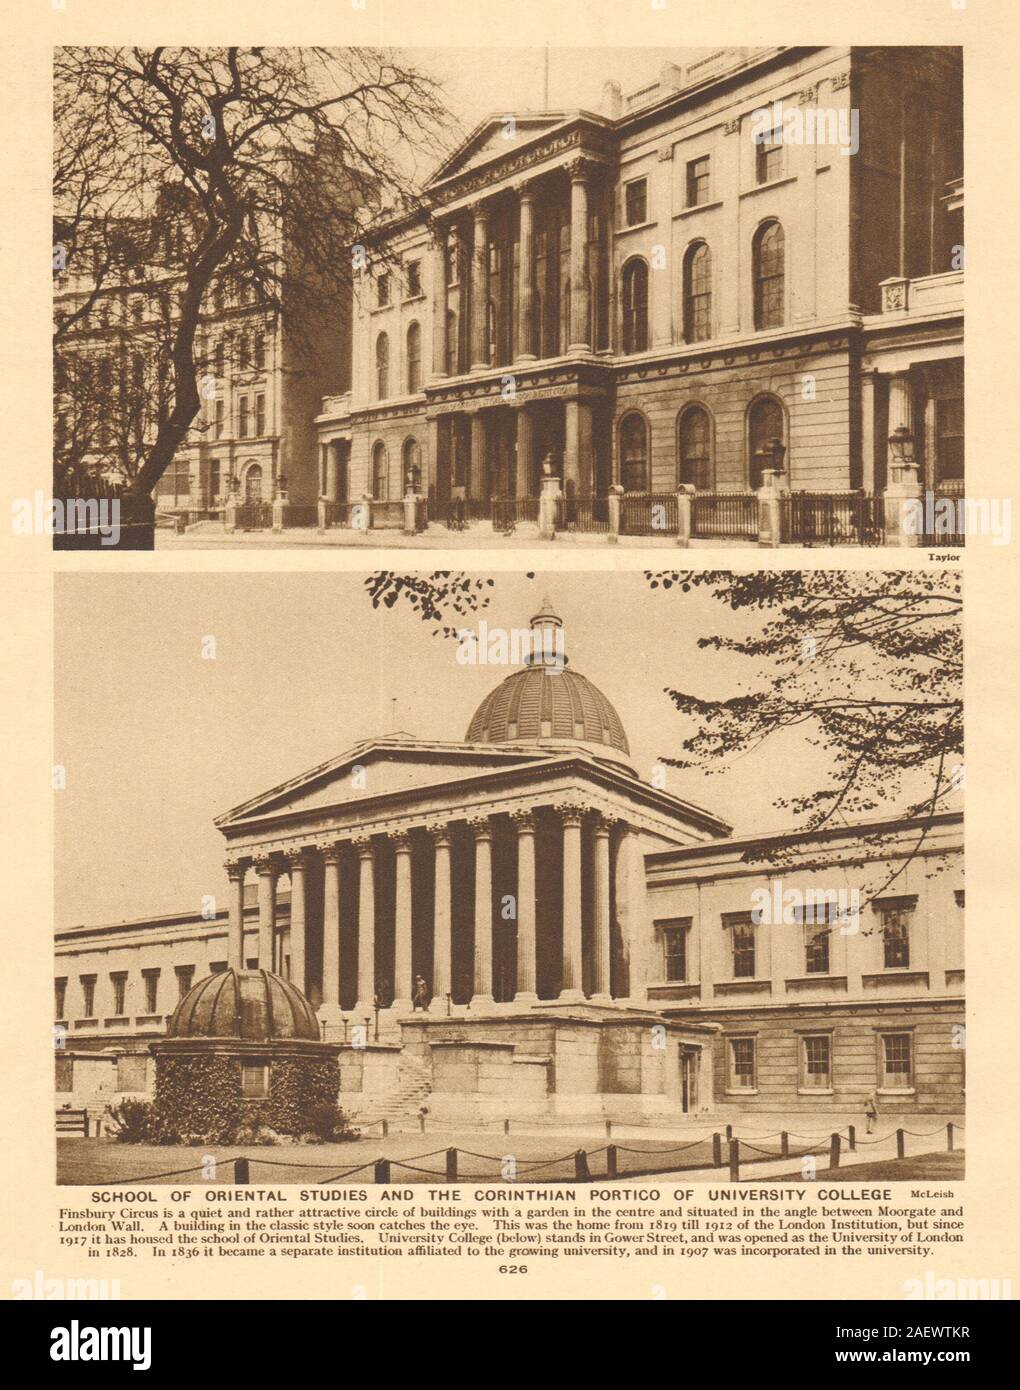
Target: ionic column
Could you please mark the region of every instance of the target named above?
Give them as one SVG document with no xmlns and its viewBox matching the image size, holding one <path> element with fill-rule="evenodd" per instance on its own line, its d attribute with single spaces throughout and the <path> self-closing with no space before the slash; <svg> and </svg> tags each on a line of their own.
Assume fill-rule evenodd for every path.
<svg viewBox="0 0 1020 1390">
<path fill-rule="evenodd" d="M 225 866 L 230 885 L 228 940 L 228 964 L 231 969 L 240 970 L 245 969 L 244 952 L 244 886 L 247 861 L 228 862 Z"/>
<path fill-rule="evenodd" d="M 338 1022 L 340 1011 L 340 950 L 341 928 L 340 905 L 340 866 L 341 848 L 339 844 L 331 844 L 324 849 L 323 944 L 322 975 L 322 1003 L 319 1013 L 324 1022 Z"/>
<path fill-rule="evenodd" d="M 433 977 L 430 1012 L 444 1013 L 447 1005 L 447 996 L 451 990 L 451 879 L 449 830 L 444 826 L 431 828 L 435 852 Z"/>
<path fill-rule="evenodd" d="M 869 493 L 874 492 L 876 485 L 875 430 L 875 401 L 877 372 L 865 369 L 861 374 L 861 427 L 862 487 Z"/>
<path fill-rule="evenodd" d="M 439 228 L 432 258 L 433 268 L 432 276 L 433 336 L 432 376 L 444 378 L 447 374 L 447 318 L 448 308 L 447 275 L 448 235 L 446 228 Z"/>
<path fill-rule="evenodd" d="M 371 837 L 365 836 L 354 840 L 359 859 L 359 916 L 358 939 L 358 983 L 356 1011 L 360 1015 L 371 1012 L 374 1006 L 375 994 L 375 904 L 374 881 L 374 850 Z"/>
<path fill-rule="evenodd" d="M 471 370 L 489 367 L 488 318 L 488 257 L 489 253 L 488 236 L 488 214 L 484 204 L 478 204 L 474 210 L 474 240 L 472 258 L 471 304 Z"/>
<path fill-rule="evenodd" d="M 516 353 L 515 361 L 525 361 L 534 360 L 534 250 L 535 194 L 531 185 L 525 184 L 520 189 L 519 264 L 519 292 Z"/>
<path fill-rule="evenodd" d="M 517 968 L 515 1004 L 537 1003 L 536 954 L 536 893 L 535 818 L 532 812 L 522 810 L 511 814 L 517 833 L 518 866 L 517 871 Z"/>
<path fill-rule="evenodd" d="M 589 167 L 584 160 L 577 160 L 570 165 L 571 195 L 571 234 L 570 281 L 571 289 L 569 351 L 577 350 L 590 351 L 589 302 L 590 298 L 587 273 L 588 207 L 588 187 Z"/>
<path fill-rule="evenodd" d="M 393 1009 L 410 1013 L 412 1006 L 412 932 L 411 841 L 408 834 L 394 836 L 395 860 L 395 956 Z"/>
<path fill-rule="evenodd" d="M 260 969 L 272 972 L 275 968 L 274 952 L 275 938 L 276 878 L 276 869 L 274 861 L 269 857 L 264 856 L 254 859 L 254 865 L 258 880 L 258 964 Z"/>
<path fill-rule="evenodd" d="M 610 824 L 600 816 L 594 827 L 594 920 L 593 1001 L 608 1003 L 611 999 L 610 879 Z"/>
<path fill-rule="evenodd" d="M 288 853 L 287 858 L 291 889 L 290 924 L 290 979 L 303 994 L 306 990 L 306 857 L 303 849 Z"/>
<path fill-rule="evenodd" d="M 325 446 L 327 451 L 326 462 L 326 486 L 325 493 L 327 500 L 335 502 L 339 500 L 340 455 L 340 445 L 336 442 L 331 442 Z"/>
<path fill-rule="evenodd" d="M 562 1003 L 584 1001 L 582 955 L 581 828 L 583 807 L 567 803 L 559 807 L 563 820 L 563 913 L 562 974 L 559 999 Z"/>
<path fill-rule="evenodd" d="M 493 1004 L 492 983 L 493 954 L 491 825 L 488 817 L 481 817 L 468 822 L 474 835 L 475 859 L 474 957 L 472 1008 L 484 1008 Z"/>
</svg>

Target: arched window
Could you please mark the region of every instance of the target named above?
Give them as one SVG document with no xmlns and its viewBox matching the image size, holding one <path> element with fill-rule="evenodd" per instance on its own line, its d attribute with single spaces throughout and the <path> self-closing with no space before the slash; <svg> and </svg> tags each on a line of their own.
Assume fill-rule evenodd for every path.
<svg viewBox="0 0 1020 1390">
<path fill-rule="evenodd" d="M 408 328 L 406 338 L 407 390 L 409 394 L 417 393 L 421 388 L 421 334 L 420 325 L 416 322 L 412 322 Z"/>
<path fill-rule="evenodd" d="M 624 417 L 620 425 L 620 482 L 626 492 L 646 492 L 648 485 L 648 428 L 644 416 L 635 411 Z"/>
<path fill-rule="evenodd" d="M 763 224 L 756 233 L 753 248 L 754 300 L 754 325 L 757 330 L 780 327 L 784 321 L 785 253 L 785 240 L 782 226 L 774 220 Z"/>
<path fill-rule="evenodd" d="M 419 489 L 421 482 L 421 450 L 419 442 L 413 437 L 409 437 L 403 444 L 402 459 L 403 483 L 405 491 Z"/>
<path fill-rule="evenodd" d="M 678 482 L 688 484 L 699 490 L 708 490 L 712 487 L 711 422 L 708 411 L 700 405 L 690 405 L 681 412 L 678 424 Z"/>
<path fill-rule="evenodd" d="M 379 333 L 376 342 L 376 358 L 377 398 L 381 400 L 386 399 L 389 393 L 389 341 L 386 333 Z"/>
<path fill-rule="evenodd" d="M 648 350 L 648 266 L 643 260 L 633 259 L 626 264 L 623 271 L 623 352 L 634 353 Z"/>
<path fill-rule="evenodd" d="M 785 413 L 779 400 L 773 396 L 761 396 L 752 403 L 748 416 L 749 479 L 751 487 L 756 489 L 761 486 L 763 468 L 774 454 L 775 443 L 785 443 Z"/>
<path fill-rule="evenodd" d="M 457 312 L 448 309 L 446 317 L 446 370 L 448 375 L 453 376 L 458 374 L 460 358 L 458 336 L 458 321 Z"/>
<path fill-rule="evenodd" d="M 706 243 L 698 242 L 691 246 L 685 255 L 683 267 L 683 321 L 685 342 L 691 343 L 710 339 L 712 331 L 711 253 Z"/>
<path fill-rule="evenodd" d="M 375 500 L 382 501 L 388 500 L 388 461 L 386 447 L 382 441 L 377 441 L 372 450 L 372 495 Z"/>
</svg>

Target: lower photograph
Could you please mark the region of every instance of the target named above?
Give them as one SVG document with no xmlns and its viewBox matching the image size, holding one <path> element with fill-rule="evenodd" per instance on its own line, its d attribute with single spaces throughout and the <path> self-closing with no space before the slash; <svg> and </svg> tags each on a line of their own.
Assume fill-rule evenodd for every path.
<svg viewBox="0 0 1020 1390">
<path fill-rule="evenodd" d="M 962 607 L 959 574 L 897 571 L 669 571 L 56 575 L 54 1056 L 57 1183 L 153 1195 L 190 1187 L 400 1190 L 469 1182 L 473 1196 L 512 1203 L 515 1193 L 705 1184 L 739 1193 L 748 1184 L 958 1182 L 965 1164 Z M 688 1204 L 676 1239 L 708 1249 L 723 1237 Z M 567 1220 L 560 1241 L 603 1242 Z M 897 1222 L 877 1220 L 853 1238 L 876 1240 Z M 554 1245 L 554 1224 L 514 1239 Z M 837 1225 L 820 1217 L 818 1241 L 840 1242 Z M 222 1244 L 244 1236 L 209 1213 Z"/>
</svg>

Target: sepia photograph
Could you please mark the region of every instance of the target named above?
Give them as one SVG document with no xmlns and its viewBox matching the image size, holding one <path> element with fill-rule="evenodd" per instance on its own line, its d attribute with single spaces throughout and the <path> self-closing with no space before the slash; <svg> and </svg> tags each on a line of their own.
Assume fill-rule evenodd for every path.
<svg viewBox="0 0 1020 1390">
<path fill-rule="evenodd" d="M 707 1181 L 752 1176 L 931 1178 L 963 1175 L 964 1039 L 961 596 L 956 572 L 660 572 L 481 575 L 378 572 L 319 575 L 61 575 L 57 585 L 57 744 L 66 785 L 57 800 L 55 1023 L 59 1181 L 93 1185 L 145 1178 L 202 1182 L 222 1167 L 276 1181 L 349 1178 L 406 1184 L 463 1178 L 534 1184 L 670 1173 Z M 103 639 L 77 616 L 102 615 Z"/>
<path fill-rule="evenodd" d="M 60 548 L 372 546 L 537 547 L 556 539 L 587 546 L 957 546 L 990 519 L 970 515 L 964 494 L 963 249 L 963 61 L 960 47 L 783 47 L 424 50 L 226 48 L 58 48 L 54 66 L 54 544 Z"/>
</svg>

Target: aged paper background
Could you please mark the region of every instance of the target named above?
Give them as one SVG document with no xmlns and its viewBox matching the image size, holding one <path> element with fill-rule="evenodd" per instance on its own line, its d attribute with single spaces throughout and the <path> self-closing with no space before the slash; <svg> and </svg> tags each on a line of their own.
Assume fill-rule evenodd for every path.
<svg viewBox="0 0 1020 1390">
<path fill-rule="evenodd" d="M 535 1263 L 526 1283 L 502 1284 L 484 1261 L 441 1261 L 422 1272 L 412 1260 L 363 1264 L 342 1257 L 314 1264 L 245 1262 L 205 1266 L 200 1288 L 186 1263 L 89 1261 L 87 1271 L 57 1245 L 54 1214 L 67 1197 L 54 1184 L 51 1028 L 52 842 L 52 589 L 54 571 L 155 572 L 327 571 L 389 567 L 384 551 L 52 555 L 49 538 L 10 535 L 11 500 L 48 488 L 50 432 L 50 62 L 52 45 L 102 42 L 433 45 L 701 45 L 814 42 L 963 44 L 966 81 L 968 494 L 1001 497 L 1012 492 L 1018 448 L 1015 373 L 1018 343 L 1015 59 L 1020 21 L 1011 0 L 918 0 L 749 4 L 708 7 L 674 0 L 654 9 L 650 0 L 428 0 L 370 0 L 358 11 L 343 0 L 294 0 L 214 9 L 200 0 L 157 5 L 130 0 L 21 0 L 8 14 L 3 46 L 3 334 L 4 453 L 2 550 L 5 644 L 0 702 L 6 775 L 0 810 L 5 858 L 2 1001 L 5 1134 L 3 1169 L 5 1211 L 0 1291 L 9 1298 L 12 1280 L 35 1273 L 121 1278 L 123 1298 L 352 1298 L 648 1298 L 666 1263 L 655 1259 L 609 1262 L 596 1259 Z M 1020 1136 L 1015 1085 L 1018 991 L 1016 905 L 1020 892 L 1013 810 L 1020 771 L 1017 743 L 1017 542 L 998 548 L 972 537 L 965 558 L 969 1052 L 967 1110 L 966 1244 L 936 1257 L 939 1276 L 1020 1280 L 1012 1230 L 1018 1205 L 1013 1158 Z M 670 1263 L 667 1298 L 901 1299 L 903 1278 L 922 1271 L 899 1261 L 760 1262 Z M 716 568 L 929 566 L 927 552 L 684 551 L 684 564 Z M 423 568 L 645 569 L 649 557 L 639 550 L 550 550 L 516 558 L 512 551 L 428 553 Z M 102 642 L 103 613 L 82 613 Z M 391 563 L 410 570 L 416 558 L 406 552 Z M 660 550 L 651 564 L 671 563 Z"/>
</svg>

